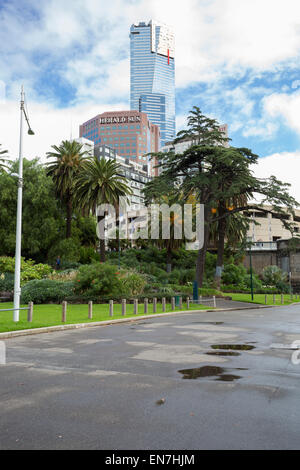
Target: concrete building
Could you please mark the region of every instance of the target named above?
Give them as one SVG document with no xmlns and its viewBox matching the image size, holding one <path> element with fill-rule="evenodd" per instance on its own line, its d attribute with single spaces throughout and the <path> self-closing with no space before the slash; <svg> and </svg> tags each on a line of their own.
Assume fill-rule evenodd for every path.
<svg viewBox="0 0 300 470">
<path fill-rule="evenodd" d="M 158 125 L 160 129 L 162 145 L 175 138 L 175 48 L 174 33 L 170 27 L 162 23 L 151 20 L 149 23 L 141 22 L 132 25 L 130 30 L 130 109 L 145 112 L 152 123 Z"/>
<path fill-rule="evenodd" d="M 291 282 L 295 290 L 300 293 L 300 239 L 296 238 L 300 231 L 300 210 L 295 210 L 295 216 L 286 215 L 286 220 L 294 223 L 294 229 L 292 233 L 284 227 L 279 214 L 262 213 L 257 211 L 251 211 L 245 214 L 251 217 L 250 227 L 247 235 L 249 241 L 252 241 L 251 252 L 248 248 L 244 263 L 246 268 L 250 269 L 250 256 L 251 254 L 252 265 L 255 272 L 261 275 L 265 266 L 276 265 L 291 276 Z M 266 210 L 270 210 L 271 206 L 263 206 Z M 254 221 L 255 221 L 261 225 L 255 225 Z"/>
<path fill-rule="evenodd" d="M 94 155 L 94 142 L 90 140 L 83 137 L 79 137 L 81 138 L 76 138 L 75 141 L 81 144 L 82 144 L 82 150 L 88 152 L 89 155 L 92 156 Z"/>
<path fill-rule="evenodd" d="M 137 229 L 134 222 L 139 219 L 139 227 L 143 229 L 147 228 L 147 212 L 144 208 L 144 200 L 143 189 L 146 183 L 150 181 L 151 177 L 149 174 L 149 167 L 146 163 L 144 165 L 118 155 L 115 150 L 105 145 L 96 145 L 94 148 L 94 155 L 98 158 L 105 158 L 107 161 L 112 159 L 119 164 L 119 175 L 126 178 L 129 186 L 133 192 L 128 198 L 128 210 L 125 214 L 120 210 L 120 226 L 123 232 L 129 240 L 132 238 L 134 233 Z M 108 234 L 114 225 L 112 219 L 108 217 L 106 221 L 106 229 Z"/>
<path fill-rule="evenodd" d="M 146 154 L 152 152 L 158 152 L 160 147 L 160 132 L 158 126 L 150 122 L 146 114 L 138 111 L 119 111 L 107 112 L 100 114 L 80 125 L 80 136 L 93 141 L 95 145 L 105 145 L 110 147 L 115 150 L 118 155 L 141 164 L 150 164 L 152 169 L 152 164 Z"/>
<path fill-rule="evenodd" d="M 265 213 L 258 211 L 251 210 L 251 211 L 244 213 L 254 221 L 250 223 L 250 227 L 248 233 L 248 238 L 257 244 L 262 243 L 266 245 L 281 239 L 288 239 L 292 238 L 291 232 L 284 227 L 281 219 L 282 215 L 278 214 Z M 300 210 L 295 210 L 295 215 L 293 218 L 289 213 L 285 217 L 286 220 L 294 223 L 294 234 L 300 233 Z M 271 210 L 271 206 L 263 206 L 264 209 Z"/>
<path fill-rule="evenodd" d="M 119 164 L 120 168 L 120 176 L 124 177 L 128 180 L 128 184 L 132 190 L 133 194 L 129 198 L 130 204 L 134 210 L 139 210 L 140 206 L 144 204 L 144 197 L 142 191 L 146 183 L 150 181 L 151 177 L 148 173 L 148 168 L 147 164 L 144 165 L 130 160 L 130 159 L 117 155 L 114 149 L 112 149 L 106 146 L 95 146 L 94 155 L 98 158 L 113 159 Z"/>
<path fill-rule="evenodd" d="M 182 153 L 186 150 L 193 145 L 197 145 L 194 139 L 190 138 L 187 138 L 175 144 L 174 143 L 173 141 L 166 142 L 161 148 L 161 152 L 162 152 L 166 153 L 170 151 L 174 151 L 176 153 Z M 223 134 L 225 138 L 228 138 L 228 124 L 224 124 L 219 127 L 220 130 Z M 228 142 L 223 146 L 229 146 Z"/>
</svg>

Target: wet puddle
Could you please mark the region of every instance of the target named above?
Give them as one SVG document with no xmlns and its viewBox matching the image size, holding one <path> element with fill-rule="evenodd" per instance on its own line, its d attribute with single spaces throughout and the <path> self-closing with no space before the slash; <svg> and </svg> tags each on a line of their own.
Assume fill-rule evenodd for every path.
<svg viewBox="0 0 300 470">
<path fill-rule="evenodd" d="M 254 346 L 247 344 L 220 344 L 216 345 L 211 345 L 211 349 L 230 350 L 250 350 L 255 349 L 255 346 Z"/>
<path fill-rule="evenodd" d="M 204 367 L 189 369 L 181 370 L 177 371 L 183 375 L 182 379 L 194 379 L 210 377 L 218 377 L 214 380 L 225 381 L 227 382 L 237 380 L 242 376 L 225 373 L 233 369 L 226 369 L 221 367 L 213 366 L 202 366 Z M 248 370 L 244 369 L 238 368 L 237 370 Z"/>
</svg>

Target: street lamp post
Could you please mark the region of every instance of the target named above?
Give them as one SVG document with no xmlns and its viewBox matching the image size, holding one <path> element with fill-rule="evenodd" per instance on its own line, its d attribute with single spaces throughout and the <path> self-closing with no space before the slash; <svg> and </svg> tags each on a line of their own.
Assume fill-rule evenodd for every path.
<svg viewBox="0 0 300 470">
<path fill-rule="evenodd" d="M 250 254 L 250 280 L 251 296 L 252 302 L 254 299 L 253 282 L 253 275 L 252 258 L 252 241 L 250 244 L 249 256 Z"/>
<path fill-rule="evenodd" d="M 18 185 L 17 208 L 16 231 L 15 263 L 14 286 L 14 302 L 13 321 L 18 323 L 19 319 L 20 298 L 21 294 L 20 279 L 21 263 L 21 243 L 22 221 L 22 201 L 23 179 L 23 119 L 24 115 L 28 125 L 28 135 L 35 135 L 30 126 L 28 118 L 25 111 L 24 102 L 24 90 L 22 85 L 21 91 L 20 114 L 20 129 L 19 152 L 19 164 Z"/>
</svg>

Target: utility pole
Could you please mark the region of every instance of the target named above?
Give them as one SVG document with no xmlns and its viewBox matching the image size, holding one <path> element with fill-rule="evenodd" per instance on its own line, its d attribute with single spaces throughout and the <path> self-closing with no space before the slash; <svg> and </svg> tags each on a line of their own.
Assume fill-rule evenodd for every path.
<svg viewBox="0 0 300 470">
<path fill-rule="evenodd" d="M 19 151 L 19 162 L 18 185 L 17 208 L 16 231 L 15 263 L 14 286 L 14 302 L 13 321 L 18 323 L 19 319 L 20 298 L 21 294 L 20 280 L 21 262 L 21 247 L 22 225 L 22 203 L 23 181 L 23 116 L 25 116 L 26 121 L 28 125 L 28 135 L 35 135 L 31 128 L 29 122 L 28 118 L 26 114 L 24 104 L 25 98 L 24 89 L 22 85 L 21 91 L 20 112 L 20 128 Z"/>
<path fill-rule="evenodd" d="M 250 282 L 251 294 L 251 298 L 252 302 L 254 300 L 253 283 L 253 276 L 252 259 L 252 242 L 250 242 L 250 248 L 249 252 L 250 260 Z"/>
</svg>

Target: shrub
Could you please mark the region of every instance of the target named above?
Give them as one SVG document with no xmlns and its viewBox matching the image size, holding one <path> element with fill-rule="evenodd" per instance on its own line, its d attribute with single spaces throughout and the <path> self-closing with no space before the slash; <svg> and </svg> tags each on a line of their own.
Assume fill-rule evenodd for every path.
<svg viewBox="0 0 300 470">
<path fill-rule="evenodd" d="M 0 273 L 14 273 L 15 267 L 15 258 L 2 256 L 1 258 L 0 256 Z M 23 268 L 24 262 L 24 258 L 21 258 L 21 265 Z"/>
<path fill-rule="evenodd" d="M 262 276 L 263 280 L 266 285 L 274 286 L 278 283 L 285 283 L 287 279 L 287 273 L 283 272 L 279 267 L 275 265 L 271 265 L 264 268 Z"/>
<path fill-rule="evenodd" d="M 34 265 L 30 265 L 25 267 L 21 272 L 21 285 L 25 285 L 28 281 L 37 279 L 38 280 L 42 279 L 48 276 L 53 270 L 49 265 L 45 264 L 38 264 Z"/>
<path fill-rule="evenodd" d="M 110 295 L 112 296 L 120 294 L 124 291 L 124 287 L 121 281 L 119 272 L 117 267 L 106 263 L 93 263 L 95 264 L 81 266 L 78 271 L 75 280 L 75 294 L 89 296 L 93 297 Z"/>
<path fill-rule="evenodd" d="M 278 281 L 280 282 L 277 282 L 275 288 L 278 293 L 286 294 L 290 293 L 290 286 L 289 284 L 282 281 Z"/>
<path fill-rule="evenodd" d="M 11 273 L 3 273 L 1 274 L 0 275 L 0 292 L 12 292 L 14 288 L 14 275 Z"/>
<path fill-rule="evenodd" d="M 89 264 L 93 262 L 99 262 L 100 260 L 99 254 L 98 254 L 92 246 L 81 246 L 80 249 L 80 257 L 79 262 L 84 265 L 87 264 Z"/>
<path fill-rule="evenodd" d="M 62 282 L 74 281 L 75 278 L 77 274 L 77 271 L 73 269 L 66 269 L 68 270 L 60 271 L 53 271 L 48 277 L 48 279 L 54 280 Z"/>
<path fill-rule="evenodd" d="M 146 285 L 146 279 L 140 274 L 133 272 L 129 272 L 122 274 L 122 271 L 120 279 L 126 293 L 130 295 L 138 295 L 142 294 Z"/>
<path fill-rule="evenodd" d="M 227 284 L 231 285 L 232 283 L 233 285 L 242 284 L 246 279 L 247 273 L 246 269 L 243 265 L 227 264 L 229 265 L 225 265 L 222 275 L 222 280 L 223 284 L 227 285 Z"/>
<path fill-rule="evenodd" d="M 262 289 L 263 287 L 263 283 L 255 273 L 253 273 L 252 276 L 252 281 L 253 289 Z M 244 280 L 246 287 L 251 288 L 251 278 L 250 274 L 247 274 Z"/>
<path fill-rule="evenodd" d="M 20 274 L 21 285 L 23 285 L 27 282 L 31 280 L 38 279 L 42 279 L 46 277 L 51 273 L 52 269 L 49 265 L 45 264 L 34 264 L 33 260 L 26 260 L 23 258 L 21 258 L 21 276 Z M 15 268 L 15 258 L 11 257 L 0 257 L 0 274 L 3 273 L 9 274 L 14 274 Z"/>
<path fill-rule="evenodd" d="M 73 295 L 74 286 L 74 282 L 61 282 L 53 280 L 47 279 L 37 280 L 29 281 L 22 289 L 21 298 L 21 302 L 25 304 L 31 301 L 37 304 L 48 303 L 60 303 L 67 298 Z"/>
</svg>

